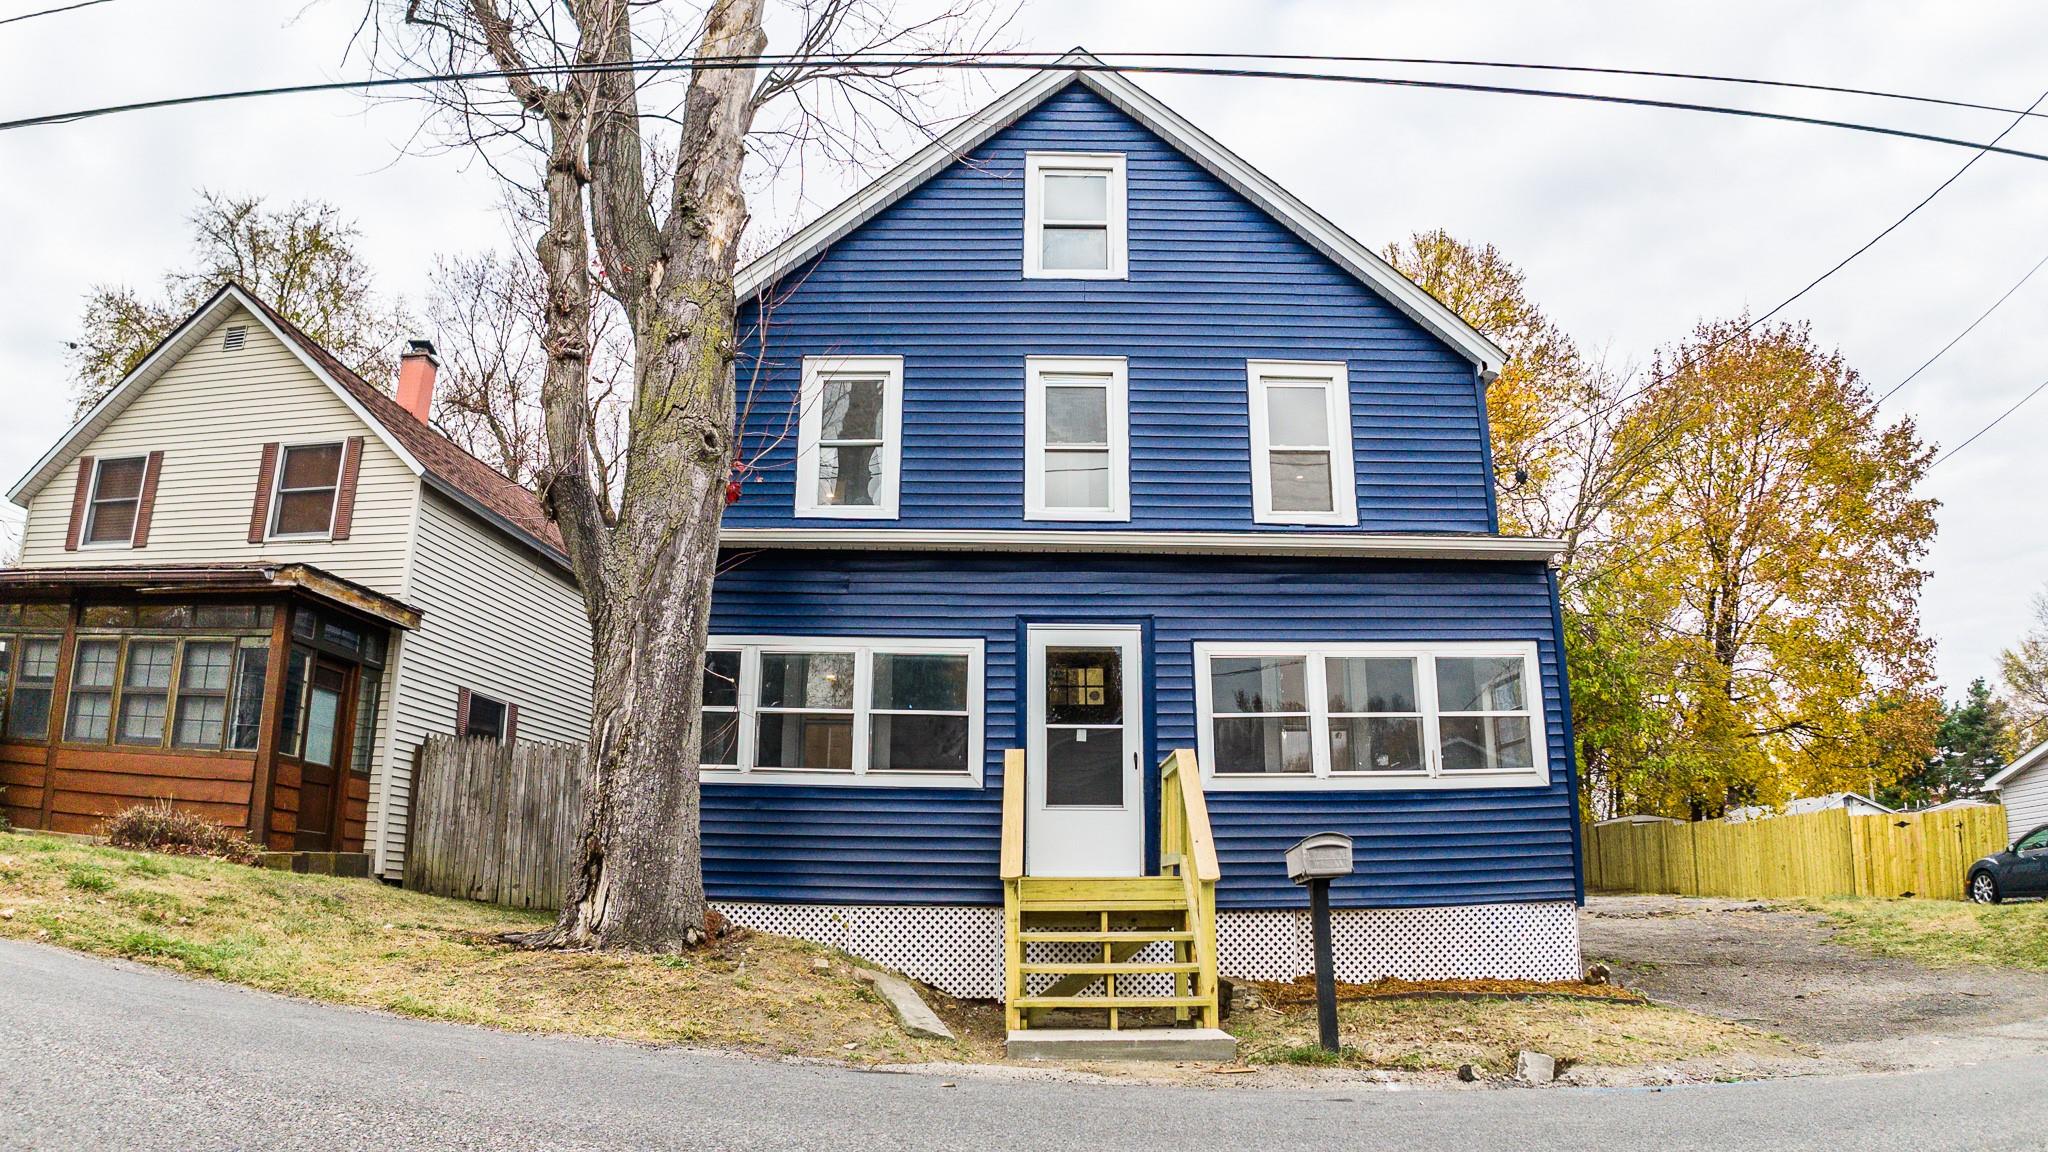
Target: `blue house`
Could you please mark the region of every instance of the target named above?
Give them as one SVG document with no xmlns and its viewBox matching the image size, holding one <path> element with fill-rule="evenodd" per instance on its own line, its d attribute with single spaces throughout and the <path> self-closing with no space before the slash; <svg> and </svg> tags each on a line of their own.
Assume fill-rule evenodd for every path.
<svg viewBox="0 0 2048 1152">
<path fill-rule="evenodd" d="M 1333 888 L 1339 976 L 1577 978 L 1580 868 L 1553 542 L 1499 535 L 1484 402 L 1502 351 L 1357 242 L 1119 74 L 1056 68 L 1038 74 L 776 248 L 742 275 L 742 496 L 727 510 L 705 685 L 704 838 L 710 895 L 733 921 L 838 944 L 961 995 L 1010 999 L 1014 1020 L 1092 992 L 1109 1008 L 1160 1005 L 1206 1017 L 1205 977 L 1292 978 L 1311 969 L 1305 895 L 1287 878 L 1282 850 L 1308 833 L 1337 830 L 1355 838 L 1357 869 Z"/>
</svg>

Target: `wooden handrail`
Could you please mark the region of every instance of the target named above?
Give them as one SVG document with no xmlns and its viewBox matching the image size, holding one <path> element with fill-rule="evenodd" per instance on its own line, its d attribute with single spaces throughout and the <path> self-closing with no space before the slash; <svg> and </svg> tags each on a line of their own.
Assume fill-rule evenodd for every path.
<svg viewBox="0 0 2048 1152">
<path fill-rule="evenodd" d="M 1194 751 L 1178 748 L 1167 756 L 1161 765 L 1162 831 L 1162 853 L 1178 852 L 1192 868 L 1194 879 L 1205 882 L 1215 882 L 1221 877 L 1204 793 Z M 1167 830 L 1177 833 L 1178 844 L 1168 840 Z"/>
<path fill-rule="evenodd" d="M 1026 772 L 1024 750 L 1010 749 L 1005 752 L 1004 763 L 1000 852 L 1000 878 L 1006 882 L 1024 877 L 1025 865 L 1024 823 Z"/>
</svg>

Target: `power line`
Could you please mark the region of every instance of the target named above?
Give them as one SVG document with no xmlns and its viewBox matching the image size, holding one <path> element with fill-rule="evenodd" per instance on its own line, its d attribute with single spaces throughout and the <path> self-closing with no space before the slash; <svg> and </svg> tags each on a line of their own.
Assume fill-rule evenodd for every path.
<svg viewBox="0 0 2048 1152">
<path fill-rule="evenodd" d="M 1966 327 L 1919 367 L 1876 399 L 1875 404 L 1881 404 L 1902 389 L 1966 337 L 2013 295 L 2044 266 L 2048 266 L 2048 254 L 2041 259 Z"/>
<path fill-rule="evenodd" d="M 10 24 L 40 17 L 58 14 L 110 2 L 112 0 L 80 0 L 80 2 L 0 19 L 0 25 Z"/>
<path fill-rule="evenodd" d="M 1981 437 L 1993 429 L 2036 396 L 2048 388 L 2048 379 L 2043 381 L 1999 415 L 1956 446 L 1945 451 L 1929 464 L 1928 471 L 1960 453 Z"/>
<path fill-rule="evenodd" d="M 1704 358 L 1746 335 L 1803 297 L 1898 229 L 1956 182 L 2048 99 L 2048 89 L 2044 91 L 1992 140 L 1906 212 L 1827 270 L 1766 312 L 1749 321 L 1737 330 L 1684 359 L 1670 371 L 1624 392 L 1614 400 L 1580 417 L 1553 433 L 1546 432 L 1535 439 L 1534 446 L 1540 446 L 1614 411 L 1658 385 L 1669 382 Z M 1646 443 L 1642 451 L 1651 451 L 1683 422 L 1675 419 Z"/>
<path fill-rule="evenodd" d="M 290 95 L 425 86 L 523 76 L 561 76 L 724 69 L 754 70 L 787 64 L 857 66 L 887 70 L 1042 71 L 1055 65 L 1017 60 L 910 54 L 872 55 L 855 53 L 834 57 L 788 56 L 676 58 L 606 64 L 538 65 L 518 72 L 496 68 L 225 91 L 120 104 L 0 121 L 0 131 L 68 123 L 117 114 L 206 103 Z M 1271 69 L 1224 68 L 1187 65 L 1118 65 L 1073 61 L 1055 66 L 1070 71 L 1202 76 L 1256 79 L 1284 79 L 1531 97 L 1715 114 L 1839 129 L 1984 151 L 2048 162 L 2048 153 L 1869 123 L 1729 106 L 1577 91 L 1427 79 Z"/>
</svg>

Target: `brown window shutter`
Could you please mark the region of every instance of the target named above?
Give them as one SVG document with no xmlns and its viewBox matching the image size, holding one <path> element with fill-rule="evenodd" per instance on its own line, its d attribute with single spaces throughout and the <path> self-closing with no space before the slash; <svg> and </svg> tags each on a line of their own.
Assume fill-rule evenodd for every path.
<svg viewBox="0 0 2048 1152">
<path fill-rule="evenodd" d="M 271 495 L 281 446 L 280 442 L 270 442 L 263 446 L 259 468 L 258 482 L 253 504 L 248 536 L 248 542 L 254 544 L 263 543 L 267 533 Z"/>
<path fill-rule="evenodd" d="M 471 702 L 471 690 L 462 687 L 458 690 L 457 701 L 457 709 L 455 723 L 455 734 L 459 737 L 465 736 L 467 732 Z"/>
<path fill-rule="evenodd" d="M 164 457 L 163 451 L 152 451 L 147 458 L 133 532 L 131 547 L 139 549 L 147 545 L 153 514 L 153 507 Z"/>
<path fill-rule="evenodd" d="M 78 460 L 75 487 L 64 550 L 73 551 L 78 550 L 86 515 L 88 499 L 93 476 L 94 457 L 82 456 Z"/>
<path fill-rule="evenodd" d="M 350 535 L 359 469 L 364 443 L 363 436 L 349 437 L 345 443 L 337 491 L 331 539 L 335 541 L 346 541 Z"/>
<path fill-rule="evenodd" d="M 504 730 L 504 742 L 508 745 L 516 741 L 519 712 L 519 707 L 515 704 L 508 704 L 506 708 Z"/>
</svg>

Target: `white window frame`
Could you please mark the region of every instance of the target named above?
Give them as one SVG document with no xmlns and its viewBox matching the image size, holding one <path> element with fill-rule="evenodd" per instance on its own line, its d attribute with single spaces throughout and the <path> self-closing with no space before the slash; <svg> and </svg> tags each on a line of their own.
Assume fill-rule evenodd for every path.
<svg viewBox="0 0 2048 1152">
<path fill-rule="evenodd" d="M 270 505 L 267 515 L 266 540 L 310 540 L 332 539 L 334 525 L 341 503 L 342 487 L 346 477 L 348 448 L 346 440 L 319 439 L 279 445 L 274 475 L 271 480 Z M 282 512 L 282 496 L 286 490 L 283 485 L 289 453 L 295 450 L 336 446 L 340 451 L 327 528 L 321 531 L 288 533 L 278 530 Z M 293 491 L 308 491 L 312 489 L 296 489 Z"/>
<path fill-rule="evenodd" d="M 149 454 L 136 454 L 95 458 L 87 494 L 86 515 L 80 529 L 78 544 L 80 549 L 132 549 L 136 532 L 140 526 L 142 498 L 148 491 L 149 479 Z M 126 539 L 91 541 L 92 526 L 98 510 L 100 481 L 103 468 L 109 463 L 129 461 L 139 459 L 143 462 L 143 473 L 135 502 L 137 511 L 131 522 L 130 534 Z"/>
<path fill-rule="evenodd" d="M 1128 279 L 1127 197 L 1125 155 L 1120 153 L 1027 152 L 1025 159 L 1025 212 L 1023 274 L 1026 279 L 1081 279 L 1114 280 Z M 1098 270 L 1044 269 L 1042 233 L 1044 227 L 1043 180 L 1045 174 L 1065 171 L 1107 175 L 1106 222 L 1107 268 Z"/>
<path fill-rule="evenodd" d="M 904 365 L 902 356 L 847 356 L 839 357 L 804 357 L 799 398 L 799 440 L 796 464 L 795 515 L 802 517 L 853 519 L 894 519 L 898 516 L 902 446 L 902 420 Z M 875 506 L 826 505 L 818 500 L 822 423 L 821 398 L 826 377 L 841 375 L 884 376 L 883 444 L 881 453 L 883 473 Z"/>
<path fill-rule="evenodd" d="M 1031 356 L 1026 358 L 1026 423 L 1027 445 L 1025 485 L 1025 519 L 1051 521 L 1126 521 L 1130 519 L 1127 361 L 1121 357 L 1063 357 Z M 1046 460 L 1046 377 L 1063 375 L 1106 376 L 1108 483 L 1108 507 L 1099 509 L 1048 507 L 1045 502 Z"/>
<path fill-rule="evenodd" d="M 1198 760 L 1207 787 L 1221 791 L 1316 791 L 1454 790 L 1546 787 L 1550 784 L 1546 703 L 1536 643 L 1503 641 L 1420 644 L 1381 642 L 1355 643 L 1195 643 L 1194 650 Z M 1217 773 L 1214 756 L 1214 710 L 1211 663 L 1214 658 L 1244 656 L 1305 658 L 1313 772 L 1308 775 L 1273 773 Z M 1330 765 L 1328 696 L 1324 660 L 1333 657 L 1396 657 L 1416 660 L 1418 706 L 1422 711 L 1425 770 L 1421 772 L 1333 773 Z M 1441 657 L 1486 657 L 1518 657 L 1522 662 L 1533 762 L 1528 769 L 1497 769 L 1445 772 L 1442 763 L 1435 660 Z"/>
<path fill-rule="evenodd" d="M 1247 374 L 1254 522 L 1263 524 L 1355 526 L 1358 522 L 1356 487 L 1352 445 L 1348 363 L 1342 362 L 1274 360 L 1247 360 Z M 1274 445 L 1270 443 L 1267 395 L 1270 380 L 1312 380 L 1324 384 L 1331 441 L 1328 447 L 1331 456 L 1332 510 L 1327 512 L 1274 510 L 1271 489 L 1270 455 L 1272 451 L 1323 450 L 1306 446 Z"/>
<path fill-rule="evenodd" d="M 740 651 L 741 666 L 737 714 L 738 719 L 737 766 L 701 765 L 701 777 L 705 782 L 849 787 L 982 788 L 987 752 L 984 738 L 987 704 L 984 683 L 984 641 L 980 639 L 751 635 L 710 637 L 706 650 Z M 954 655 L 967 657 L 968 764 L 965 773 L 869 771 L 874 655 Z M 850 771 L 756 767 L 760 659 L 763 653 L 850 652 L 855 654 L 852 766 Z"/>
</svg>

